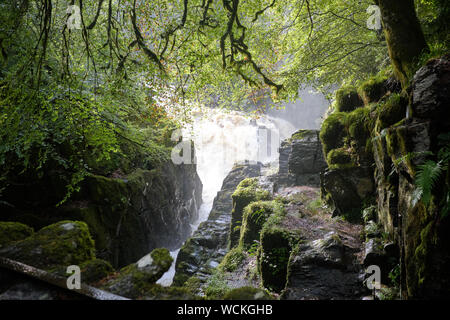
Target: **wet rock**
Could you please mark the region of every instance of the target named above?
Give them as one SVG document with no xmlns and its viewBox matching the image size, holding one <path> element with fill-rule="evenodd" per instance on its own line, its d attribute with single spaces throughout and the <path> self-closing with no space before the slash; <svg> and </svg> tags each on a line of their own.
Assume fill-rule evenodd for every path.
<svg viewBox="0 0 450 320">
<path fill-rule="evenodd" d="M 352 168 L 326 170 L 321 176 L 321 187 L 324 192 L 329 195 L 331 201 L 337 211 L 340 215 L 344 215 L 354 212 L 359 212 L 362 208 L 366 199 L 374 195 L 374 183 L 372 173 L 369 168 L 359 167 L 354 167 Z"/>
<path fill-rule="evenodd" d="M 343 244 L 339 236 L 334 232 L 329 232 L 324 238 L 307 242 L 299 246 L 291 255 L 289 262 L 287 281 L 286 287 L 281 296 L 282 299 L 304 300 L 329 299 L 356 299 L 360 297 L 364 289 L 359 278 L 360 269 L 352 263 L 356 258 L 354 250 Z"/>
<path fill-rule="evenodd" d="M 202 280 L 206 279 L 210 274 L 213 266 L 218 264 L 223 258 L 228 250 L 230 224 L 231 222 L 231 213 L 233 208 L 231 196 L 240 182 L 246 178 L 255 177 L 259 176 L 261 169 L 261 164 L 243 163 L 234 166 L 223 182 L 221 190 L 214 199 L 213 206 L 208 219 L 200 225 L 194 234 L 185 243 L 180 250 L 176 263 L 176 270 L 173 285 L 181 285 L 193 275 Z"/>
<path fill-rule="evenodd" d="M 282 142 L 279 151 L 279 171 L 278 175 L 279 183 L 283 185 L 305 185 L 318 186 L 319 182 L 318 173 L 327 167 L 322 150 L 322 146 L 319 137 L 319 131 L 313 130 L 300 130 L 293 134 L 291 138 Z"/>
</svg>

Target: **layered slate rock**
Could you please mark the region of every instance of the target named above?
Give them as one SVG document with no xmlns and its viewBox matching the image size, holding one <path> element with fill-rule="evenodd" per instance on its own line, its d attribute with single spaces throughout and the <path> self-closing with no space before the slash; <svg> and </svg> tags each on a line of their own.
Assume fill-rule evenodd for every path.
<svg viewBox="0 0 450 320">
<path fill-rule="evenodd" d="M 210 274 L 213 268 L 217 267 L 227 252 L 232 208 L 232 200 L 231 196 L 240 182 L 246 178 L 255 177 L 260 176 L 261 164 L 244 163 L 235 165 L 231 171 L 224 180 L 221 188 L 214 200 L 212 209 L 206 222 L 201 223 L 195 233 L 186 242 L 181 249 L 177 257 L 176 266 L 176 271 L 174 279 L 174 285 L 182 285 L 189 277 L 195 276 L 201 279 L 206 279 Z"/>
<path fill-rule="evenodd" d="M 402 260 L 402 267 L 405 271 L 404 275 L 403 291 L 404 297 L 414 299 L 446 299 L 450 297 L 450 230 L 450 218 L 443 216 L 443 206 L 448 205 L 445 192 L 449 184 L 449 176 L 441 178 L 446 180 L 445 188 L 440 187 L 433 190 L 433 204 L 426 207 L 421 203 L 414 203 L 412 199 L 416 188 L 411 178 L 417 165 L 424 162 L 424 152 L 432 152 L 436 155 L 444 145 L 441 134 L 447 135 L 450 130 L 449 114 L 450 96 L 450 55 L 448 54 L 438 59 L 431 60 L 415 74 L 411 88 L 411 101 L 409 113 L 404 125 L 395 127 L 391 139 L 392 148 L 388 149 L 393 159 L 398 159 L 399 154 L 413 153 L 419 155 L 409 161 L 405 161 L 399 169 L 398 198 L 398 208 L 399 218 L 402 227 L 399 235 Z M 448 139 L 445 144 L 448 148 Z"/>
<path fill-rule="evenodd" d="M 362 284 L 360 278 L 360 269 L 352 264 L 355 259 L 355 249 L 344 245 L 337 232 L 330 232 L 321 239 L 310 241 L 300 245 L 291 255 L 288 268 L 287 284 L 281 298 L 292 300 L 355 299 L 360 298 L 363 290 Z"/>
<path fill-rule="evenodd" d="M 313 130 L 299 130 L 288 139 L 283 141 L 279 149 L 279 167 L 278 180 L 281 185 L 302 185 L 319 186 L 319 173 L 327 167 L 323 154 L 322 147 L 319 137 L 319 131 Z"/>
</svg>

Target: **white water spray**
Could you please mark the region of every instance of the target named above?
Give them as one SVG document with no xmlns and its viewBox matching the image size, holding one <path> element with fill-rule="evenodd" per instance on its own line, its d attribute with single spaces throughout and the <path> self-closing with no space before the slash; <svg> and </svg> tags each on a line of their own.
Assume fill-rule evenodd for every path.
<svg viewBox="0 0 450 320">
<path fill-rule="evenodd" d="M 278 160 L 278 148 L 281 141 L 291 135 L 295 130 L 294 126 L 286 121 L 265 116 L 257 118 L 252 118 L 242 112 L 219 109 L 206 109 L 194 111 L 192 127 L 183 129 L 183 136 L 185 140 L 190 139 L 194 141 L 197 163 L 197 172 L 203 184 L 203 203 L 199 210 L 199 218 L 192 226 L 192 233 L 196 230 L 201 222 L 207 220 L 216 194 L 221 188 L 223 180 L 232 168 L 234 163 L 246 160 L 266 163 Z M 175 270 L 175 262 L 157 283 L 165 286 L 171 285 Z M 175 261 L 179 249 L 170 252 Z"/>
</svg>

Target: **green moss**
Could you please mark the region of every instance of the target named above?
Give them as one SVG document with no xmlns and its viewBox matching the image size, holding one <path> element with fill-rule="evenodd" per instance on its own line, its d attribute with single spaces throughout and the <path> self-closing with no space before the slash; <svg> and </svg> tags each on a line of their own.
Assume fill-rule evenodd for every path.
<svg viewBox="0 0 450 320">
<path fill-rule="evenodd" d="M 162 269 L 167 270 L 169 269 L 173 261 L 173 259 L 170 254 L 169 250 L 165 248 L 158 248 L 153 250 L 150 254 L 153 260 L 153 264 L 154 264 Z"/>
<path fill-rule="evenodd" d="M 336 106 L 336 111 L 341 112 L 349 112 L 354 110 L 358 107 L 363 106 L 363 102 L 361 98 L 358 93 L 356 88 L 352 86 L 344 86 L 336 91 L 336 101 L 335 108 Z"/>
<path fill-rule="evenodd" d="M 82 277 L 81 278 L 83 283 L 94 283 L 108 276 L 114 272 L 114 270 L 110 263 L 104 260 L 100 259 L 94 259 L 83 263 L 80 265 L 81 273 Z"/>
<path fill-rule="evenodd" d="M 183 287 L 187 289 L 190 292 L 195 295 L 199 295 L 201 292 L 201 287 L 203 283 L 198 277 L 192 276 L 185 281 Z"/>
<path fill-rule="evenodd" d="M 287 269 L 291 248 L 289 239 L 283 230 L 276 228 L 272 228 L 270 229 L 265 229 L 261 235 L 261 252 L 259 258 L 259 268 L 261 275 L 263 286 L 276 292 L 280 292 L 285 286 L 287 273 Z"/>
<path fill-rule="evenodd" d="M 407 102 L 407 98 L 400 94 L 394 93 L 389 96 L 386 102 L 381 102 L 377 107 L 377 116 L 376 129 L 379 133 L 383 129 L 391 126 L 397 123 L 403 119 L 406 115 Z"/>
<path fill-rule="evenodd" d="M 316 132 L 313 130 L 308 130 L 302 129 L 297 131 L 291 136 L 290 140 L 301 140 L 311 136 L 314 137 L 316 136 Z"/>
<path fill-rule="evenodd" d="M 241 246 L 237 246 L 239 247 L 232 248 L 225 256 L 217 268 L 218 268 L 219 271 L 231 272 L 236 270 L 246 258 L 245 252 Z"/>
<path fill-rule="evenodd" d="M 330 169 L 339 169 L 343 168 L 354 167 L 355 165 L 352 161 L 352 159 L 351 154 L 349 150 L 344 148 L 339 148 L 330 151 L 327 156 L 327 162 Z"/>
<path fill-rule="evenodd" d="M 51 269 L 60 266 L 79 265 L 84 262 L 95 258 L 95 247 L 87 226 L 84 222 L 78 221 L 62 221 L 45 227 L 24 240 L 13 243 L 4 253 L 4 255 L 16 260 L 44 269 Z"/>
<path fill-rule="evenodd" d="M 232 289 L 229 287 L 227 282 L 223 273 L 219 272 L 215 272 L 208 280 L 207 284 L 205 288 L 205 294 L 207 299 L 212 299 L 216 300 L 223 299 L 224 295 L 229 291 Z"/>
<path fill-rule="evenodd" d="M 360 86 L 359 91 L 365 104 L 367 105 L 371 103 L 379 101 L 387 92 L 386 88 L 386 84 L 388 77 L 384 75 L 377 75 L 372 77 L 366 81 Z"/>
<path fill-rule="evenodd" d="M 276 201 L 256 201 L 258 202 L 253 202 L 244 208 L 243 220 L 241 229 L 239 245 L 246 249 L 250 248 L 254 241 L 260 239 L 260 232 L 264 224 L 271 215 L 282 210 L 282 204 Z"/>
<path fill-rule="evenodd" d="M 21 223 L 15 222 L 0 222 L 0 248 L 9 244 L 13 242 L 25 239 L 33 234 L 33 229 L 26 225 Z"/>
<path fill-rule="evenodd" d="M 260 248 L 258 256 L 258 265 L 261 276 L 263 286 L 276 292 L 280 292 L 284 287 L 286 282 L 288 261 L 292 249 L 299 240 L 299 236 L 281 226 L 284 213 L 271 215 L 263 227 L 260 237 Z"/>
<path fill-rule="evenodd" d="M 417 247 L 415 251 L 415 262 L 417 270 L 418 285 L 421 286 L 427 279 L 428 274 L 427 270 L 429 267 L 427 264 L 430 257 L 429 247 L 435 245 L 437 241 L 435 230 L 435 221 L 431 221 L 420 231 L 420 243 Z"/>
<path fill-rule="evenodd" d="M 200 300 L 201 298 L 192 292 L 189 288 L 183 287 L 169 286 L 171 287 L 165 287 L 158 284 L 146 284 L 143 288 L 143 294 L 141 299 L 150 300 Z"/>
<path fill-rule="evenodd" d="M 339 148 L 344 146 L 344 139 L 347 135 L 346 128 L 346 121 L 347 114 L 340 112 L 335 112 L 330 115 L 326 118 L 322 124 L 319 136 L 322 143 L 324 154 L 326 155 L 333 149 Z"/>
<path fill-rule="evenodd" d="M 242 180 L 232 195 L 233 204 L 231 224 L 230 225 L 230 249 L 238 244 L 240 237 L 240 232 L 243 216 L 243 209 L 250 203 L 254 201 L 265 200 L 270 200 L 270 192 L 259 187 L 257 178 L 247 178 Z"/>
<path fill-rule="evenodd" d="M 370 116 L 370 110 L 367 108 L 358 108 L 352 112 L 347 115 L 347 125 L 350 138 L 356 141 L 358 145 L 363 146 L 365 145 L 367 140 L 370 136 L 370 133 L 373 128 L 372 122 Z"/>
<path fill-rule="evenodd" d="M 239 287 L 241 288 L 236 288 L 231 290 L 226 293 L 223 297 L 224 300 L 270 300 L 272 299 L 270 295 L 265 291 L 261 289 L 252 287 Z"/>
</svg>

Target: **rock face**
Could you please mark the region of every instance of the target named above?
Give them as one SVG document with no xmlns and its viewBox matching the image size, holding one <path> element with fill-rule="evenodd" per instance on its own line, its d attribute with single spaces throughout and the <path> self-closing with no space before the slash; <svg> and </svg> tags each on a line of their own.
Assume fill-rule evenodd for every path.
<svg viewBox="0 0 450 320">
<path fill-rule="evenodd" d="M 167 162 L 162 168 L 149 170 L 137 169 L 132 173 L 126 176 L 114 178 L 93 175 L 86 178 L 82 183 L 80 192 L 74 195 L 68 203 L 59 208 L 49 207 L 43 208 L 38 206 L 30 208 L 20 208 L 20 203 L 15 203 L 16 209 L 7 208 L 5 212 L 6 219 L 23 222 L 37 229 L 55 222 L 68 219 L 85 221 L 95 241 L 98 257 L 108 261 L 115 267 L 121 267 L 138 260 L 153 249 L 160 247 L 165 247 L 171 250 L 179 247 L 191 232 L 190 224 L 198 218 L 198 209 L 201 204 L 202 184 L 197 174 L 195 164 L 175 165 L 171 162 Z M 49 184 L 47 192 L 53 192 Z"/>
<path fill-rule="evenodd" d="M 334 232 L 329 232 L 324 238 L 308 242 L 299 246 L 296 252 L 292 254 L 289 261 L 287 283 L 286 288 L 282 295 L 282 299 L 304 300 L 329 299 L 357 299 L 361 297 L 362 287 L 358 267 L 352 267 L 352 261 L 355 260 L 353 249 L 343 244 L 338 235 Z"/>
<path fill-rule="evenodd" d="M 319 137 L 319 131 L 313 130 L 300 130 L 293 134 L 291 138 L 283 141 L 279 149 L 279 167 L 278 180 L 280 184 L 287 185 L 304 185 L 319 186 L 319 178 L 318 174 L 327 167 L 322 150 L 322 146 Z"/>
<path fill-rule="evenodd" d="M 433 190 L 433 204 L 426 206 L 420 203 L 414 205 L 412 199 L 415 189 L 410 178 L 411 172 L 407 165 L 400 170 L 398 187 L 399 193 L 398 213 L 400 214 L 401 234 L 399 234 L 402 259 L 401 263 L 405 274 L 403 288 L 404 297 L 429 299 L 436 298 L 442 299 L 450 297 L 450 242 L 450 223 L 449 218 L 444 216 L 444 206 L 448 204 L 449 175 L 440 179 L 446 180 L 437 190 Z M 416 73 L 412 86 L 410 118 L 406 122 L 405 126 L 396 128 L 397 138 L 399 142 L 403 140 L 404 144 L 400 143 L 393 148 L 392 153 L 395 157 L 398 152 L 406 153 L 410 152 L 417 153 L 431 151 L 436 155 L 444 147 L 449 145 L 449 141 L 444 142 L 438 135 L 450 132 L 450 123 L 448 119 L 448 108 L 450 104 L 450 54 L 441 58 L 430 61 Z M 422 161 L 421 156 L 411 160 L 412 165 L 416 165 Z"/>
<path fill-rule="evenodd" d="M 448 120 L 448 108 L 450 101 L 450 55 L 437 59 L 431 60 L 416 73 L 409 91 L 409 103 L 405 117 L 393 117 L 389 109 L 385 108 L 387 112 L 384 121 L 377 120 L 377 125 L 373 134 L 373 151 L 375 166 L 375 177 L 377 193 L 377 221 L 394 243 L 391 247 L 389 256 L 400 256 L 401 290 L 401 297 L 405 299 L 441 299 L 450 297 L 450 278 L 447 273 L 450 268 L 450 221 L 445 215 L 445 208 L 448 204 L 449 184 L 449 172 L 446 168 L 440 175 L 437 185 L 431 189 L 431 199 L 429 203 L 417 199 L 417 177 L 420 166 L 430 160 L 433 167 L 442 159 L 440 155 L 449 146 L 450 142 L 447 136 L 450 129 L 450 124 Z M 386 264 L 386 249 L 381 250 L 379 245 L 373 245 L 377 239 L 371 239 L 367 244 L 366 261 L 371 264 L 374 260 L 381 265 Z"/>
<path fill-rule="evenodd" d="M 194 275 L 199 278 L 205 278 L 210 274 L 211 270 L 218 265 L 227 252 L 232 208 L 232 200 L 231 196 L 240 182 L 246 178 L 259 176 L 261 168 L 261 163 L 256 164 L 241 164 L 235 165 L 224 181 L 221 188 L 214 200 L 212 209 L 207 221 L 203 222 L 192 236 L 188 239 L 179 252 L 176 263 L 176 271 L 174 279 L 174 285 L 181 285 L 190 277 Z"/>
<path fill-rule="evenodd" d="M 354 167 L 352 168 L 336 169 L 324 171 L 321 175 L 321 187 L 323 191 L 331 197 L 329 199 L 336 210 L 335 213 L 341 215 L 350 214 L 355 211 L 359 212 L 362 208 L 364 201 L 369 197 L 374 197 L 374 184 L 372 176 L 371 177 L 372 172 L 370 169 L 362 167 Z"/>
</svg>

